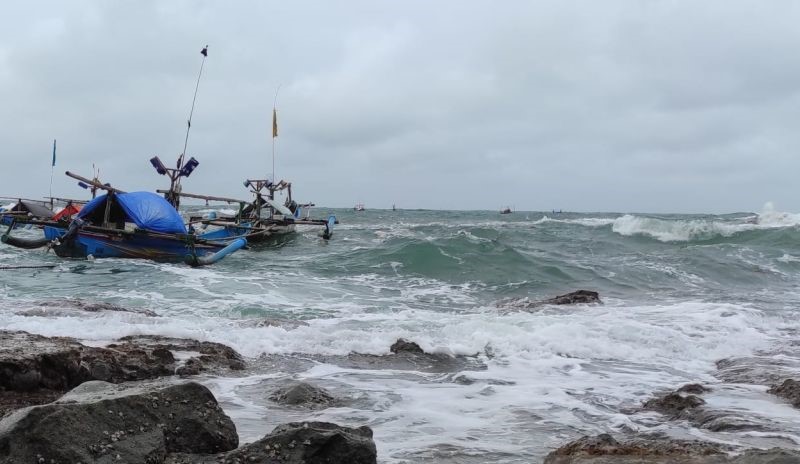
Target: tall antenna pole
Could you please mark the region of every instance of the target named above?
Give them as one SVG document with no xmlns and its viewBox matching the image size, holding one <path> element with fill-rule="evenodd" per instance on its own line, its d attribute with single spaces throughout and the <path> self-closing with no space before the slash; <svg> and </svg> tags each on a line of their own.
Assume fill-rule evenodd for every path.
<svg viewBox="0 0 800 464">
<path fill-rule="evenodd" d="M 56 139 L 54 139 L 53 146 L 53 150 L 51 168 L 51 176 L 50 180 L 49 193 L 51 205 L 51 209 L 52 209 L 54 205 L 54 201 L 52 197 L 52 188 L 54 168 L 56 161 Z"/>
<path fill-rule="evenodd" d="M 191 122 L 197 94 L 205 60 L 207 56 L 208 44 L 202 49 L 201 53 L 203 56 L 194 94 L 191 108 L 187 124 L 187 129 L 184 148 L 180 156 L 179 164 L 178 168 L 179 168 L 184 156 L 185 156 L 188 144 L 189 133 L 191 128 Z"/>
<path fill-rule="evenodd" d="M 274 98 L 273 107 L 273 123 L 272 146 L 272 180 L 273 184 L 277 184 L 277 180 L 275 172 L 275 140 L 278 135 L 277 124 L 277 114 L 276 110 L 277 104 L 277 98 L 281 85 L 280 83 L 276 90 Z"/>
</svg>

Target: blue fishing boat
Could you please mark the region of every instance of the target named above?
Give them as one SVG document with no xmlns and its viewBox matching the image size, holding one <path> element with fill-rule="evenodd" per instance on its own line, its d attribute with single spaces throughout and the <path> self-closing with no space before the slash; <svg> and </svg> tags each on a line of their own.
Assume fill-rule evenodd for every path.
<svg viewBox="0 0 800 464">
<path fill-rule="evenodd" d="M 22 248 L 34 248 L 48 246 L 60 257 L 83 258 L 134 258 L 173 262 L 182 261 L 194 266 L 211 264 L 246 246 L 247 241 L 241 238 L 224 241 L 210 241 L 202 239 L 187 230 L 179 213 L 163 197 L 151 192 L 124 192 L 109 185 L 86 179 L 68 172 L 70 176 L 107 191 L 107 194 L 99 196 L 87 203 L 68 225 L 54 221 L 43 221 L 38 224 L 43 226 L 45 238 L 41 239 L 28 239 L 10 236 L 10 227 L 1 238 L 3 243 Z"/>
<path fill-rule="evenodd" d="M 110 190 L 106 195 L 99 196 L 87 204 L 67 228 L 44 225 L 45 238 L 52 243 L 52 249 L 60 257 L 95 258 L 136 258 L 163 261 L 182 261 L 192 265 L 212 264 L 246 245 L 246 240 L 240 238 L 225 242 L 204 240 L 188 232 L 180 215 L 163 197 L 151 192 L 120 193 Z"/>
</svg>

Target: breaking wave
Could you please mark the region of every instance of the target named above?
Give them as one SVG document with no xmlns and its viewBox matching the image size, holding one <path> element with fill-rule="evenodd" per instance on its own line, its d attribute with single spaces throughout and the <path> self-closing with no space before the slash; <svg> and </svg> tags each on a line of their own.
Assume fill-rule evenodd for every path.
<svg viewBox="0 0 800 464">
<path fill-rule="evenodd" d="M 709 218 L 687 219 L 673 219 L 654 217 L 646 217 L 627 214 L 612 221 L 612 231 L 625 236 L 644 235 L 663 242 L 682 242 L 708 240 L 719 238 L 727 238 L 744 232 L 776 229 L 793 228 L 800 226 L 800 214 L 781 212 L 776 211 L 771 203 L 767 203 L 761 214 L 737 217 L 731 219 Z"/>
</svg>

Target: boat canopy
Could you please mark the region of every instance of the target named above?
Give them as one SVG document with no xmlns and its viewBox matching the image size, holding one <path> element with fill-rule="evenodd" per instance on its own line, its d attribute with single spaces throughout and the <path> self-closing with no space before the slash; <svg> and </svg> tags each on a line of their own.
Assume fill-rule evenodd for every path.
<svg viewBox="0 0 800 464">
<path fill-rule="evenodd" d="M 156 232 L 186 234 L 187 232 L 181 216 L 164 198 L 154 193 L 141 191 L 142 192 L 116 193 L 112 197 L 122 210 L 114 214 L 113 210 L 111 221 L 118 222 L 122 219 L 126 222 L 133 222 L 141 229 Z M 85 205 L 78 214 L 78 218 L 84 219 L 88 218 L 92 219 L 98 217 L 97 212 L 102 216 L 105 205 L 108 200 L 108 195 L 103 195 L 94 199 Z M 119 213 L 124 214 L 124 218 L 119 217 Z"/>
<path fill-rule="evenodd" d="M 41 204 L 27 200 L 21 200 L 10 210 L 13 212 L 27 212 L 37 217 L 44 218 L 51 218 L 54 214 L 52 210 Z"/>
</svg>

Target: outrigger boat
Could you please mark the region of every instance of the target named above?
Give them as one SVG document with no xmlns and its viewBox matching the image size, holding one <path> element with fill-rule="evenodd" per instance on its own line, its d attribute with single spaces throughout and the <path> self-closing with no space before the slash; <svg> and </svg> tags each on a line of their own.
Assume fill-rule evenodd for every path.
<svg viewBox="0 0 800 464">
<path fill-rule="evenodd" d="M 187 230 L 179 213 L 163 198 L 152 192 L 126 192 L 98 182 L 67 172 L 68 176 L 108 192 L 87 203 L 67 227 L 53 221 L 40 222 L 44 229 L 45 239 L 36 241 L 10 237 L 10 228 L 0 239 L 5 243 L 26 248 L 34 248 L 47 245 L 60 257 L 83 258 L 105 258 L 109 257 L 150 259 L 160 261 L 182 261 L 193 266 L 212 264 L 247 245 L 246 239 L 241 238 L 225 241 L 213 241 L 205 240 Z"/>
<path fill-rule="evenodd" d="M 5 197 L 1 199 L 7 201 L 12 201 L 13 203 L 5 208 L 0 208 L 0 223 L 4 225 L 10 225 L 17 222 L 22 222 L 28 220 L 47 220 L 52 219 L 55 213 L 52 208 L 48 207 L 47 202 L 43 200 L 35 200 L 23 198 L 17 198 Z"/>
<path fill-rule="evenodd" d="M 169 168 L 156 156 L 149 161 L 159 174 L 166 176 L 170 179 L 170 188 L 166 190 L 156 190 L 178 211 L 181 197 L 205 200 L 206 203 L 213 201 L 239 205 L 238 213 L 232 217 L 218 217 L 214 214 L 208 217 L 190 216 L 188 226 L 193 229 L 197 226 L 204 230 L 211 226 L 211 230 L 202 232 L 198 236 L 203 239 L 228 241 L 243 236 L 250 243 L 260 243 L 295 232 L 297 225 L 320 225 L 325 227 L 322 238 L 331 239 L 334 225 L 338 222 L 332 214 L 327 220 L 313 219 L 309 217 L 313 203 L 300 204 L 292 199 L 292 184 L 283 180 L 276 185 L 268 180 L 247 179 L 243 184 L 256 196 L 252 202 L 224 197 L 186 193 L 182 192 L 181 179 L 190 175 L 200 163 L 192 157 L 184 164 L 184 156 L 179 157 L 175 168 Z M 282 205 L 275 200 L 275 192 L 287 191 L 286 203 Z M 307 216 L 301 217 L 304 210 Z"/>
<path fill-rule="evenodd" d="M 284 181 L 274 184 L 268 180 L 247 179 L 244 184 L 256 198 L 250 202 L 238 199 L 163 190 L 156 190 L 168 197 L 182 197 L 200 199 L 208 202 L 213 201 L 240 205 L 236 216 L 220 217 L 213 214 L 206 217 L 190 216 L 189 223 L 190 227 L 198 226 L 204 230 L 211 226 L 211 230 L 201 233 L 199 237 L 206 240 L 229 240 L 243 236 L 251 243 L 261 243 L 295 232 L 298 225 L 324 226 L 322 236 L 325 240 L 332 238 L 334 227 L 338 222 L 334 215 L 330 215 L 326 220 L 309 218 L 312 203 L 300 204 L 292 199 L 291 183 Z M 275 200 L 275 192 L 287 190 L 287 198 L 285 204 L 281 204 Z"/>
<path fill-rule="evenodd" d="M 78 213 L 86 201 L 53 197 L 47 197 L 50 201 L 25 199 L 17 198 L 14 203 L 5 207 L 0 207 L 0 224 L 16 228 L 19 227 L 31 227 L 32 222 L 49 221 L 69 221 L 74 215 Z M 64 206 L 56 208 L 56 201 L 64 204 Z M 11 200 L 9 196 L 0 200 Z"/>
</svg>

